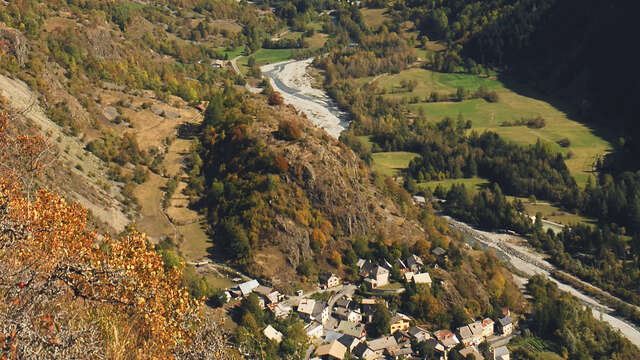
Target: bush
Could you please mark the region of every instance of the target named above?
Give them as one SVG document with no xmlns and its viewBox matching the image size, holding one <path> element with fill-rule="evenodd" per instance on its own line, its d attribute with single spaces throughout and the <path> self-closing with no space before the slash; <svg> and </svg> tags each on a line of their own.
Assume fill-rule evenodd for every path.
<svg viewBox="0 0 640 360">
<path fill-rule="evenodd" d="M 488 93 L 483 97 L 485 101 L 492 103 L 495 103 L 499 101 L 499 96 L 497 92 L 495 91 L 493 91 Z"/>
<path fill-rule="evenodd" d="M 284 100 L 282 96 L 279 92 L 275 91 L 273 91 L 269 94 L 268 101 L 270 105 L 272 105 L 276 106 L 281 105 L 284 103 Z"/>
<path fill-rule="evenodd" d="M 570 140 L 569 139 L 565 137 L 566 138 L 561 139 L 557 141 L 556 141 L 558 145 L 565 148 L 570 146 L 571 144 Z"/>
<path fill-rule="evenodd" d="M 289 140 L 296 140 L 302 137 L 302 131 L 297 123 L 291 120 L 283 120 L 279 122 L 278 133 L 282 138 Z"/>
</svg>

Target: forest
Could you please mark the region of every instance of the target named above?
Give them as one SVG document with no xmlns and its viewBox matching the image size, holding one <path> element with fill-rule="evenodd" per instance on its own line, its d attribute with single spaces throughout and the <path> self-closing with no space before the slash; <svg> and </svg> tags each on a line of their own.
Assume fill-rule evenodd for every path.
<svg viewBox="0 0 640 360">
<path fill-rule="evenodd" d="M 585 279 L 598 278 L 598 282 L 629 301 L 637 301 L 638 288 L 616 289 L 616 281 L 605 273 L 611 274 L 612 268 L 636 269 L 638 258 L 634 243 L 638 236 L 640 200 L 638 175 L 632 162 L 623 167 L 613 165 L 628 149 L 629 132 L 614 130 L 624 137 L 615 143 L 626 144 L 596 162 L 597 176 L 590 178 L 584 188 L 579 187 L 569 172 L 563 156 L 543 141 L 527 146 L 513 144 L 490 132 L 479 134 L 469 130 L 471 124 L 461 116 L 456 119 L 445 119 L 435 122 L 421 114 L 411 114 L 405 103 L 381 96 L 374 81 L 363 84 L 356 82 L 359 78 L 403 70 L 410 62 L 397 62 L 393 43 L 376 41 L 377 51 L 365 46 L 353 49 L 335 50 L 325 59 L 315 63 L 325 71 L 325 88 L 336 101 L 354 117 L 349 130 L 340 137 L 367 161 L 371 161 L 371 152 L 388 151 L 406 151 L 420 154 L 409 165 L 405 187 L 411 192 L 419 191 L 415 185 L 426 181 L 461 178 L 482 177 L 498 185 L 502 194 L 527 198 L 533 196 L 556 203 L 565 210 L 576 212 L 595 219 L 598 226 L 616 240 L 602 242 L 598 247 L 577 248 L 569 242 L 578 235 L 557 238 L 554 253 L 566 253 L 563 257 L 553 256 L 560 265 Z M 555 13 L 559 11 L 553 1 L 500 3 L 496 2 L 474 2 L 466 3 L 445 1 L 440 4 L 406 3 L 388 8 L 391 18 L 414 21 L 422 33 L 430 39 L 461 40 L 460 44 L 452 44 L 436 56 L 456 52 L 450 59 L 459 59 L 458 63 L 443 67 L 443 59 L 429 58 L 426 67 L 437 65 L 437 70 L 444 71 L 474 72 L 474 64 L 503 69 L 501 76 L 512 77 L 533 87 L 526 78 L 518 78 L 516 65 L 509 62 L 507 57 L 493 62 L 472 54 L 473 43 L 494 28 L 506 29 L 501 34 L 513 33 L 506 30 L 516 26 L 527 33 L 520 48 L 531 47 L 534 30 L 559 24 L 541 23 L 546 11 Z M 502 213 L 492 190 L 473 196 L 454 196 L 465 200 L 446 206 L 447 211 L 486 229 L 510 228 L 522 233 L 531 233 L 531 228 L 513 213 L 523 209 L 506 205 L 510 210 Z M 363 38 L 392 38 L 394 33 L 380 29 Z M 626 271 L 621 275 L 629 285 L 637 278 L 636 271 Z M 372 142 L 372 148 L 365 148 L 356 136 L 368 135 Z M 544 126 L 544 122 L 523 119 L 523 124 L 530 122 L 534 126 Z M 359 54 L 371 53 L 365 61 L 357 61 Z M 592 121 L 576 112 L 576 117 L 588 122 Z M 504 42 L 504 53 L 513 42 Z M 539 241 L 532 239 L 532 244 L 544 248 Z M 523 16 L 511 16 L 514 11 Z M 527 28 L 521 24 L 536 24 Z M 589 260 L 578 254 L 588 254 Z M 535 7 L 536 11 L 523 11 Z"/>
</svg>

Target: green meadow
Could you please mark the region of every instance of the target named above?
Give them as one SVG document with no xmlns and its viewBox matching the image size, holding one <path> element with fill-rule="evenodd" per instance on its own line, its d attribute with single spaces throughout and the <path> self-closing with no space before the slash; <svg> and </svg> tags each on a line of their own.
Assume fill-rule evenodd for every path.
<svg viewBox="0 0 640 360">
<path fill-rule="evenodd" d="M 382 75 L 375 80 L 378 88 L 386 90 L 385 98 L 403 98 L 408 101 L 416 97 L 420 99 L 418 103 L 408 105 L 410 110 L 416 113 L 423 112 L 431 121 L 438 121 L 446 117 L 456 118 L 460 116 L 472 122 L 473 129 L 480 132 L 490 130 L 497 133 L 506 139 L 523 144 L 533 144 L 539 139 L 551 143 L 554 148 L 566 155 L 570 152 L 570 156 L 566 161 L 567 165 L 579 184 L 584 185 L 592 170 L 594 159 L 610 150 L 610 143 L 595 135 L 592 129 L 576 121 L 569 119 L 566 114 L 544 101 L 521 95 L 504 87 L 500 81 L 492 77 L 483 77 L 467 74 L 445 74 L 423 69 L 412 68 L 393 75 Z M 459 86 L 472 93 L 482 86 L 489 91 L 497 91 L 500 101 L 491 104 L 483 99 L 472 99 L 459 102 L 442 102 L 428 103 L 424 101 L 433 91 L 442 94 L 455 94 Z M 545 119 L 546 127 L 534 129 L 523 126 L 500 126 L 504 122 L 509 122 L 539 116 Z M 410 92 L 401 86 L 403 80 L 417 80 L 417 86 Z M 571 146 L 564 148 L 555 142 L 565 138 L 569 139 Z"/>
</svg>

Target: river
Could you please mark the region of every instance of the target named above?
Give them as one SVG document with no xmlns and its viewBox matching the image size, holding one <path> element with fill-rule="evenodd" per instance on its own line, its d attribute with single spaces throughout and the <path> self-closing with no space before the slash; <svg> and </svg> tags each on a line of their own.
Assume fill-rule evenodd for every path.
<svg viewBox="0 0 640 360">
<path fill-rule="evenodd" d="M 340 110 L 332 99 L 322 90 L 311 87 L 312 80 L 311 76 L 306 72 L 314 58 L 304 60 L 293 60 L 261 66 L 261 71 L 264 76 L 269 79 L 273 89 L 281 93 L 286 104 L 290 104 L 304 113 L 317 126 L 322 128 L 334 138 L 338 138 L 341 132 L 347 129 L 349 125 L 348 114 Z"/>
<path fill-rule="evenodd" d="M 478 242 L 486 248 L 492 248 L 502 260 L 507 261 L 516 269 L 530 277 L 540 273 L 558 285 L 559 289 L 568 292 L 577 298 L 582 304 L 591 308 L 594 317 L 606 322 L 640 348 L 640 329 L 629 322 L 612 314 L 614 310 L 568 284 L 559 281 L 551 276 L 551 272 L 556 269 L 553 265 L 546 261 L 542 255 L 528 248 L 516 243 L 520 238 L 509 235 L 492 233 L 478 230 L 471 227 L 448 216 L 443 216 L 448 222 L 451 228 Z M 525 284 L 528 280 L 515 274 L 513 279 L 521 285 Z"/>
<path fill-rule="evenodd" d="M 584 305 L 590 307 L 594 316 L 606 322 L 640 348 L 640 329 L 627 321 L 613 314 L 612 309 L 573 287 L 554 279 L 550 273 L 556 268 L 546 261 L 542 255 L 526 247 L 517 244 L 517 240 L 523 240 L 509 235 L 491 233 L 478 230 L 444 215 L 452 228 L 462 233 L 467 237 L 479 242 L 485 247 L 494 249 L 499 257 L 528 277 L 538 274 L 542 274 L 556 283 L 560 289 L 573 295 Z M 310 86 L 312 80 L 306 71 L 314 59 L 308 59 L 297 61 L 288 61 L 262 66 L 261 70 L 264 76 L 269 79 L 273 88 L 281 93 L 286 103 L 294 106 L 305 114 L 315 125 L 324 129 L 333 137 L 338 138 L 341 132 L 348 128 L 349 123 L 347 114 L 339 110 L 333 100 L 323 91 Z M 529 280 L 524 277 L 514 275 L 514 279 L 522 286 Z"/>
</svg>

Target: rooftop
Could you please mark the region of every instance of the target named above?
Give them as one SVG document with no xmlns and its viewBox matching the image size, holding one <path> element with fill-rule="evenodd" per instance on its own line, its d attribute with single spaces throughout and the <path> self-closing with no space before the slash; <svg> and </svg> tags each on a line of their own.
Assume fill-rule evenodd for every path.
<svg viewBox="0 0 640 360">
<path fill-rule="evenodd" d="M 367 344 L 370 349 L 374 351 L 378 351 L 384 349 L 394 348 L 397 347 L 397 343 L 395 337 L 391 336 L 385 336 L 387 337 L 383 337 L 369 341 L 367 341 Z"/>
<path fill-rule="evenodd" d="M 249 294 L 256 288 L 260 285 L 258 281 L 254 279 L 241 284 L 238 286 L 243 296 L 245 296 Z"/>
<path fill-rule="evenodd" d="M 365 330 L 365 325 L 360 323 L 350 322 L 352 321 L 341 320 L 338 326 L 335 331 L 339 332 L 346 335 L 349 335 L 360 338 Z"/>
<path fill-rule="evenodd" d="M 496 357 L 505 355 L 509 355 L 509 351 L 507 347 L 506 346 L 502 346 L 494 349 L 494 354 Z"/>
<path fill-rule="evenodd" d="M 347 348 L 337 340 L 333 340 L 331 343 L 320 346 L 317 348 L 316 353 L 317 356 L 330 356 L 339 359 L 343 359 L 347 350 Z"/>
<path fill-rule="evenodd" d="M 513 322 L 512 318 L 508 315 L 500 319 L 499 320 L 500 325 L 503 326 L 510 324 L 514 323 Z"/>
<path fill-rule="evenodd" d="M 314 309 L 316 302 L 316 300 L 304 298 L 306 299 L 302 299 L 298 306 L 298 312 L 309 315 L 313 314 Z"/>
</svg>

